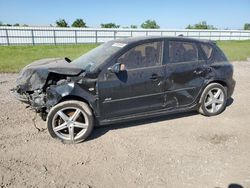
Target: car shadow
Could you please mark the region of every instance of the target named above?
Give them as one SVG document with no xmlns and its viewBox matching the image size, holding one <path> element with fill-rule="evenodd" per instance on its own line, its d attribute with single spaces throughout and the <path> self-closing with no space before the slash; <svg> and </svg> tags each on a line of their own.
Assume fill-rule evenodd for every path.
<svg viewBox="0 0 250 188">
<path fill-rule="evenodd" d="M 182 118 L 190 116 L 198 115 L 200 114 L 195 111 L 191 111 L 193 112 L 187 112 L 175 114 L 171 114 L 163 116 L 159 116 L 151 118 L 142 119 L 138 120 L 128 121 L 120 123 L 105 125 L 106 126 L 95 127 L 95 128 L 93 132 L 88 138 L 85 142 L 92 140 L 93 140 L 102 136 L 105 134 L 109 131 L 110 131 L 118 129 L 127 128 L 137 126 L 151 123 L 155 123 L 168 120 Z"/>
<path fill-rule="evenodd" d="M 95 127 L 93 133 L 89 136 L 85 142 L 92 140 L 93 140 L 102 136 L 108 132 L 113 130 L 138 126 L 151 123 L 155 123 L 169 120 L 182 118 L 197 115 L 199 115 L 200 114 L 196 111 L 193 111 L 189 112 L 185 112 L 173 114 L 158 116 L 151 118 L 147 118 L 136 120 L 113 124 L 105 125 L 106 126 Z M 233 98 L 229 98 L 227 102 L 227 107 L 233 104 L 234 100 Z"/>
<path fill-rule="evenodd" d="M 243 188 L 243 186 L 239 184 L 237 184 L 233 183 L 229 185 L 228 188 Z"/>
<path fill-rule="evenodd" d="M 227 107 L 233 104 L 234 100 L 231 96 L 227 101 L 227 105 L 226 103 Z"/>
</svg>

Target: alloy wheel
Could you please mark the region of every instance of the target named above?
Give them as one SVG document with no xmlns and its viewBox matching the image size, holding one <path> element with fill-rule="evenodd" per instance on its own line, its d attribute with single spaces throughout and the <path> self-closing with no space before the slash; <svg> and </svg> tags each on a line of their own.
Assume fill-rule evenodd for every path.
<svg viewBox="0 0 250 188">
<path fill-rule="evenodd" d="M 224 93 L 223 93 L 222 89 L 218 88 L 212 88 L 207 94 L 205 98 L 205 103 L 204 105 L 207 111 L 211 113 L 215 113 L 219 111 L 222 107 L 224 103 L 225 99 Z"/>
<path fill-rule="evenodd" d="M 57 112 L 54 116 L 52 122 L 52 128 L 54 132 L 57 136 L 63 140 L 71 141 L 73 142 L 79 138 L 83 135 L 84 135 L 87 130 L 88 125 L 89 125 L 88 119 L 86 113 L 80 109 L 75 107 L 67 107 L 57 111 Z"/>
</svg>

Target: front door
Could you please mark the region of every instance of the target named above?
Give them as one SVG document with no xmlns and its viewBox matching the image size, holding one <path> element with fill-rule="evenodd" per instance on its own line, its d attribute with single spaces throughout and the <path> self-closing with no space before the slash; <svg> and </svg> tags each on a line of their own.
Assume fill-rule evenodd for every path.
<svg viewBox="0 0 250 188">
<path fill-rule="evenodd" d="M 133 115 L 137 113 L 143 113 L 143 112 L 155 110 L 163 108 L 164 95 L 163 84 L 165 77 L 165 69 L 162 64 L 162 58 L 163 42 L 161 41 L 137 45 L 130 49 L 113 62 L 116 63 L 124 64 L 127 70 L 119 73 L 113 73 L 107 70 L 100 77 L 98 85 L 100 112 L 101 117 L 107 119 Z"/>
</svg>

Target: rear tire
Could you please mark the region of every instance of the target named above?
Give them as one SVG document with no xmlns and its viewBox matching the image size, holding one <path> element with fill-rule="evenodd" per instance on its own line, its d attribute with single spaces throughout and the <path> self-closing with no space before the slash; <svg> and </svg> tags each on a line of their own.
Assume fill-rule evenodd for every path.
<svg viewBox="0 0 250 188">
<path fill-rule="evenodd" d="M 226 106 L 227 96 L 225 86 L 224 88 L 221 84 L 215 83 L 211 83 L 205 88 L 201 96 L 200 101 L 200 107 L 198 111 L 203 115 L 208 116 L 214 116 L 219 114 L 225 110 Z"/>
<path fill-rule="evenodd" d="M 47 124 L 48 130 L 50 134 L 53 138 L 57 138 L 59 139 L 64 143 L 78 143 L 83 141 L 90 135 L 92 131 L 94 126 L 94 122 L 93 118 L 92 111 L 86 103 L 80 101 L 72 100 L 68 100 L 70 101 L 65 101 L 58 104 L 53 107 L 48 114 L 47 119 Z"/>
</svg>

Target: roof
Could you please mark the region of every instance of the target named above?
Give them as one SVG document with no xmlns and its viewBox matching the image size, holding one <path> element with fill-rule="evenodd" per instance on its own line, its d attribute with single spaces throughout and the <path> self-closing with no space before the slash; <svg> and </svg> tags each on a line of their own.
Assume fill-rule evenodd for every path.
<svg viewBox="0 0 250 188">
<path fill-rule="evenodd" d="M 114 41 L 124 43 L 131 44 L 129 43 L 134 43 L 142 41 L 157 39 L 176 39 L 180 40 L 181 39 L 190 41 L 195 42 L 203 42 L 210 43 L 214 41 L 201 39 L 190 38 L 181 36 L 177 37 L 167 37 L 163 36 L 165 37 L 159 36 L 144 36 L 142 37 L 132 37 L 121 39 L 112 40 Z"/>
</svg>

